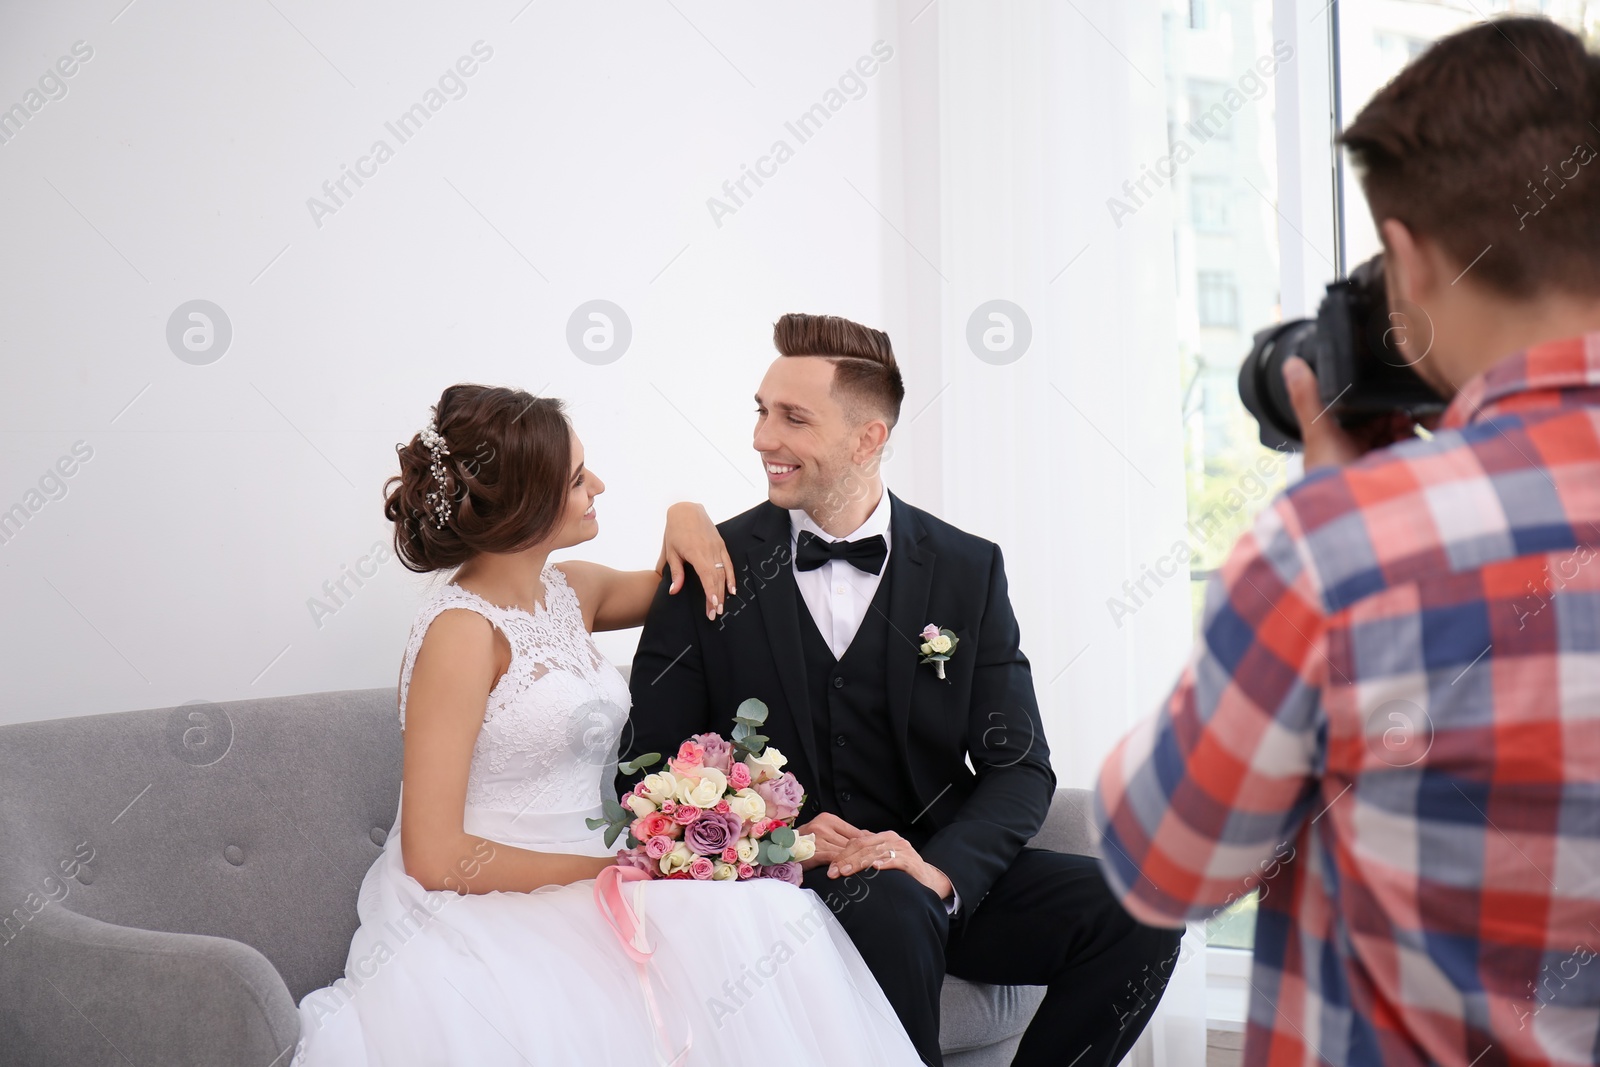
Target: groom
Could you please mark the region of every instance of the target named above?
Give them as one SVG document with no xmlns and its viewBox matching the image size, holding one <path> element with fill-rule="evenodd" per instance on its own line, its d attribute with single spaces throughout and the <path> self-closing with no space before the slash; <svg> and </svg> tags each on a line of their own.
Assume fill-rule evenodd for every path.
<svg viewBox="0 0 1600 1067">
<path fill-rule="evenodd" d="M 1102 881 L 1095 859 L 1026 847 L 1050 809 L 1055 780 L 998 546 L 953 527 L 886 492 L 877 468 L 905 390 L 887 334 L 841 318 L 794 314 L 779 319 L 773 337 L 779 353 L 758 388 L 754 447 L 765 463 L 769 500 L 719 525 L 737 576 L 722 615 L 708 621 L 698 587 L 670 596 L 664 579 L 649 612 L 631 672 L 633 734 L 623 758 L 674 751 L 691 733 L 728 733 L 739 702 L 757 696 L 770 707 L 764 732 L 808 791 L 797 830 L 816 834 L 816 854 L 805 863 L 804 883 L 829 905 L 873 972 L 926 1064 L 939 1065 L 939 996 L 945 973 L 985 983 L 1047 985 L 1049 990 L 1019 1046 L 1015 1064 L 1116 1065 L 1149 1020 L 1182 932 L 1141 926 L 1122 911 Z M 919 650 L 930 623 L 956 634 L 942 678 Z"/>
</svg>

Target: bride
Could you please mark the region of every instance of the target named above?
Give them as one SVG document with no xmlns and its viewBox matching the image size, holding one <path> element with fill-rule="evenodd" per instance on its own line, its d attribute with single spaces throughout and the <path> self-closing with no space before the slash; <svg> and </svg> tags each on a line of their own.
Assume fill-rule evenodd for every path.
<svg viewBox="0 0 1600 1067">
<path fill-rule="evenodd" d="M 642 927 L 648 962 L 637 963 L 597 905 L 594 879 L 617 858 L 584 819 L 600 815 L 631 697 L 622 675 L 597 651 L 591 632 L 641 626 L 659 580 L 655 571 L 620 572 L 592 562 L 549 562 L 548 555 L 596 536 L 594 501 L 605 486 L 588 468 L 560 401 L 505 388 L 458 384 L 444 390 L 428 428 L 398 450 L 401 473 L 386 484 L 385 515 L 395 523 L 396 552 L 414 572 L 454 572 L 418 610 L 403 658 L 398 691 L 404 754 L 399 810 L 383 851 L 363 879 L 344 977 L 301 1000 L 302 1034 L 291 1067 L 423 1065 L 622 1064 L 918 1064 L 917 1056 L 880 989 L 842 928 L 815 894 L 777 878 L 737 881 L 662 880 L 619 885 Z M 673 506 L 661 558 L 672 564 L 676 595 L 686 554 L 705 580 L 709 614 L 719 612 L 733 571 L 714 527 L 697 504 Z"/>
</svg>

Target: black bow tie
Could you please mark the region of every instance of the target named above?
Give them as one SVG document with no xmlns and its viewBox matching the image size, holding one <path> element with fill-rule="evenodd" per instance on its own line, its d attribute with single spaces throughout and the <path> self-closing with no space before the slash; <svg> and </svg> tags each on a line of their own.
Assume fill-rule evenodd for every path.
<svg viewBox="0 0 1600 1067">
<path fill-rule="evenodd" d="M 853 541 L 827 541 L 808 530 L 801 530 L 797 538 L 796 566 L 801 571 L 812 570 L 831 560 L 845 560 L 862 571 L 875 575 L 880 574 L 887 555 L 887 544 L 883 535 L 874 535 Z"/>
</svg>

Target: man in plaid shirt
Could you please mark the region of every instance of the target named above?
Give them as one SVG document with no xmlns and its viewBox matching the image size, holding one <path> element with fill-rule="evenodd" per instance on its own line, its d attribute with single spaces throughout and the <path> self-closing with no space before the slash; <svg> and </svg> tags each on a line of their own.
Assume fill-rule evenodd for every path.
<svg viewBox="0 0 1600 1067">
<path fill-rule="evenodd" d="M 1382 238 L 1390 306 L 1410 309 L 1406 356 L 1451 403 L 1428 440 L 1397 418 L 1356 434 L 1323 417 L 1310 368 L 1291 359 L 1285 375 L 1305 439 L 1307 476 L 1266 507 L 1208 588 L 1197 650 L 1163 709 L 1122 741 L 1101 770 L 1097 801 L 1104 873 L 1130 914 L 1148 925 L 1203 919 L 1252 890 L 1260 889 L 1245 1057 L 1246 1064 L 1594 1064 L 1600 1061 L 1600 568 L 1600 165 L 1600 65 L 1571 34 L 1542 19 L 1484 23 L 1436 43 L 1374 98 L 1345 133 Z"/>
</svg>

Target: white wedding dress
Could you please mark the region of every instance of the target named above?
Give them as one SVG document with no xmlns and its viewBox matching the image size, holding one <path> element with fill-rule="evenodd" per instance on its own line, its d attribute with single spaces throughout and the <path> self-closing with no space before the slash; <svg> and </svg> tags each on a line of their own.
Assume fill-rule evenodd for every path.
<svg viewBox="0 0 1600 1067">
<path fill-rule="evenodd" d="M 686 1065 L 916 1065 L 920 1062 L 886 998 L 842 928 L 816 894 L 779 880 L 727 881 L 662 880 L 624 884 L 654 952 L 645 980 L 596 906 L 593 879 L 526 892 L 430 892 L 404 871 L 398 811 L 386 844 L 361 883 L 357 905 L 360 922 L 349 949 L 344 978 L 301 999 L 302 1035 L 290 1067 L 380 1067 L 450 1065 L 615 1064 L 639 1067 L 669 1062 L 687 1046 Z M 546 603 L 534 613 L 496 606 L 454 584 L 446 584 L 419 609 L 406 649 L 400 684 L 400 724 L 413 663 L 428 625 L 443 610 L 462 607 L 482 614 L 505 634 L 513 651 L 511 665 L 489 696 L 468 779 L 464 827 L 469 834 L 524 849 L 600 857 L 614 854 L 584 822 L 600 813 L 601 791 L 612 789 L 616 739 L 631 700 L 623 677 L 597 650 L 583 623 L 577 598 L 556 566 L 545 566 Z M 658 1029 L 647 1008 L 646 982 L 654 989 L 663 1018 Z"/>
</svg>

